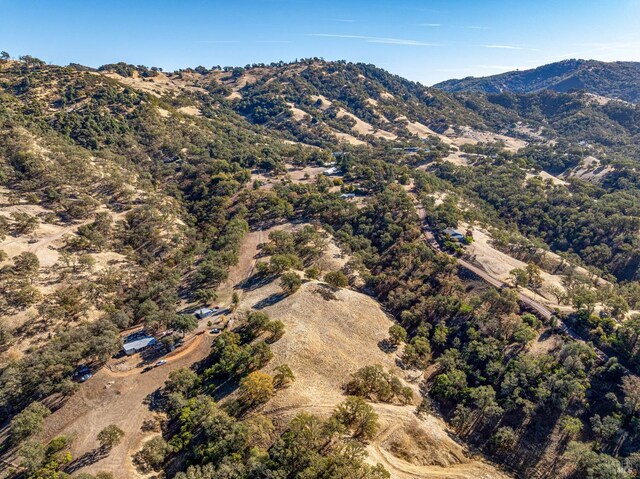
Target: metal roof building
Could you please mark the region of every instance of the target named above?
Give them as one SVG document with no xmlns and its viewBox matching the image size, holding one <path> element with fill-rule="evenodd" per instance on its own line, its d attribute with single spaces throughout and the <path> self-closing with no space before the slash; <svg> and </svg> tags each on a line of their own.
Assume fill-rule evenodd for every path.
<svg viewBox="0 0 640 479">
<path fill-rule="evenodd" d="M 123 349 L 125 354 L 130 355 L 134 354 L 158 343 L 154 337 L 146 336 L 141 338 L 128 342 L 123 345 Z"/>
</svg>

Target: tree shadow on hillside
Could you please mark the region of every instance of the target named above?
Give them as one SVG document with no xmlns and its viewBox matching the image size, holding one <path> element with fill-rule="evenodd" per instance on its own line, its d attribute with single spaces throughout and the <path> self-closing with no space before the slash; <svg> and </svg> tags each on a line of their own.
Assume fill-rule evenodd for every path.
<svg viewBox="0 0 640 479">
<path fill-rule="evenodd" d="M 86 453 L 74 460 L 64 469 L 66 473 L 71 474 L 82 468 L 89 466 L 108 456 L 110 449 L 103 447 L 98 447 Z"/>
<path fill-rule="evenodd" d="M 276 304 L 288 296 L 283 293 L 274 293 L 258 302 L 253 306 L 254 309 L 259 310 L 263 309 L 267 307 Z"/>
<path fill-rule="evenodd" d="M 238 379 L 234 378 L 230 378 L 220 383 L 215 385 L 212 389 L 212 395 L 215 400 L 219 402 L 237 390 L 240 384 Z"/>
<path fill-rule="evenodd" d="M 238 288 L 246 292 L 255 290 L 267 285 L 273 282 L 276 276 L 270 275 L 265 275 L 257 273 L 239 282 L 237 285 Z"/>
<path fill-rule="evenodd" d="M 324 300 L 329 301 L 338 299 L 335 294 L 337 290 L 334 288 L 326 284 L 318 283 L 316 287 L 311 290 L 312 293 L 319 294 Z"/>
<path fill-rule="evenodd" d="M 164 409 L 165 403 L 165 399 L 160 388 L 158 388 L 149 394 L 144 398 L 143 403 L 147 406 L 150 411 L 160 411 Z"/>
<path fill-rule="evenodd" d="M 377 344 L 379 349 L 385 353 L 389 354 L 390 353 L 396 352 L 398 350 L 398 346 L 394 344 L 387 338 L 380 340 Z"/>
</svg>

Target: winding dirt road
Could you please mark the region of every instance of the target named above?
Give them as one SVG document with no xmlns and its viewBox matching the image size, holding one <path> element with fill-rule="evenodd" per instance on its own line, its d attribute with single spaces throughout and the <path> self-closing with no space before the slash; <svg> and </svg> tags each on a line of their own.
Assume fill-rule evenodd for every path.
<svg viewBox="0 0 640 479">
<path fill-rule="evenodd" d="M 520 303 L 537 312 L 539 315 L 548 320 L 555 316 L 558 322 L 558 329 L 570 337 L 575 340 L 584 341 L 582 337 L 565 323 L 564 323 L 560 317 L 554 315 L 554 313 L 550 308 L 539 302 L 518 291 L 518 298 Z M 455 257 L 458 265 L 468 271 L 490 284 L 499 289 L 510 287 L 506 283 L 492 276 L 484 270 L 472 264 L 461 258 Z M 414 200 L 417 213 L 423 223 L 423 236 L 431 248 L 440 253 L 450 255 L 444 251 L 436 240 L 431 229 L 428 228 L 424 222 L 426 217 L 426 213 L 424 208 L 412 194 Z M 592 346 L 598 358 L 604 362 L 608 361 L 609 357 L 606 353 L 594 346 Z"/>
</svg>

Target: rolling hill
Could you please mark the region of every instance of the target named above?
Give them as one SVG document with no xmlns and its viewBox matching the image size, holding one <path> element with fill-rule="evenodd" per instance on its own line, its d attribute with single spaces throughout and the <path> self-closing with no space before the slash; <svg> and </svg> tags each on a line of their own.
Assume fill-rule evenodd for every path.
<svg viewBox="0 0 640 479">
<path fill-rule="evenodd" d="M 378 479 L 417 477 L 499 477 L 507 472 L 527 477 L 625 478 L 637 472 L 639 363 L 640 257 L 640 109 L 633 103 L 567 87 L 553 92 L 540 77 L 534 91 L 445 91 L 404 79 L 372 65 L 315 59 L 240 67 L 191 68 L 173 72 L 122 63 L 93 67 L 48 65 L 32 57 L 0 62 L 0 415 L 3 422 L 0 477 L 94 474 L 98 477 L 147 477 L 151 469 L 171 477 L 354 477 Z M 159 350 L 123 357 L 116 354 L 128 333 L 143 328 L 159 340 Z M 620 79 L 575 63 L 556 68 L 555 77 L 605 78 L 621 92 L 630 90 Z M 210 321 L 195 322 L 192 312 L 202 306 L 222 306 Z M 537 300 L 562 321 L 527 310 Z M 88 366 L 95 376 L 80 384 L 74 372 Z M 102 447 L 111 425 L 125 435 Z M 458 257 L 484 271 L 480 277 L 462 268 Z M 453 242 L 446 228 L 458 228 L 462 242 Z M 345 386 L 365 377 L 364 387 Z"/>
</svg>

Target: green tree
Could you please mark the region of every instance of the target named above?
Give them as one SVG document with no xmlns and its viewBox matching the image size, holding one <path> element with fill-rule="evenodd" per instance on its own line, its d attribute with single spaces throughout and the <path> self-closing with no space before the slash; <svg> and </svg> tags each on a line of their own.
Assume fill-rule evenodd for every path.
<svg viewBox="0 0 640 479">
<path fill-rule="evenodd" d="M 185 334 L 196 329 L 198 327 L 198 323 L 197 319 L 193 316 L 189 314 L 173 314 L 170 323 L 170 327 L 171 327 L 179 332 L 184 335 Z"/>
<path fill-rule="evenodd" d="M 529 263 L 526 268 L 526 271 L 528 279 L 528 285 L 532 290 L 537 291 L 542 287 L 543 282 L 540 267 L 533 263 Z"/>
<path fill-rule="evenodd" d="M 407 341 L 407 332 L 405 328 L 398 324 L 393 324 L 389 329 L 389 341 L 392 345 L 397 346 Z"/>
<path fill-rule="evenodd" d="M 104 449 L 111 449 L 116 446 L 120 443 L 125 434 L 124 431 L 117 426 L 112 424 L 106 427 L 99 432 L 97 438 L 101 448 Z"/>
<path fill-rule="evenodd" d="M 570 440 L 575 440 L 579 435 L 583 428 L 583 424 L 581 420 L 577 418 L 569 416 L 564 416 L 560 424 L 562 433 L 564 438 Z"/>
<path fill-rule="evenodd" d="M 32 233 L 37 229 L 39 222 L 38 218 L 22 212 L 12 212 L 11 216 L 14 222 L 13 227 L 16 233 L 23 235 Z"/>
<path fill-rule="evenodd" d="M 519 268 L 515 268 L 510 271 L 511 282 L 513 287 L 517 289 L 521 287 L 526 287 L 529 282 L 529 276 L 527 272 L 523 269 Z"/>
<path fill-rule="evenodd" d="M 32 474 L 41 467 L 45 460 L 46 456 L 46 445 L 37 441 L 29 440 L 22 443 L 19 448 L 18 453 L 21 459 L 20 464 L 25 467 L 28 473 Z"/>
<path fill-rule="evenodd" d="M 140 467 L 143 471 L 147 471 L 151 470 L 158 471 L 161 469 L 165 459 L 170 451 L 170 445 L 160 436 L 156 436 L 145 442 L 141 450 L 134 455 L 134 460 Z"/>
<path fill-rule="evenodd" d="M 286 386 L 295 380 L 295 376 L 293 372 L 287 364 L 283 364 L 275 368 L 274 372 L 273 381 L 274 387 L 278 389 Z"/>
<path fill-rule="evenodd" d="M 290 295 L 296 292 L 302 286 L 302 282 L 299 276 L 294 272 L 289 272 L 282 275 L 280 279 L 280 283 L 283 290 L 286 294 Z"/>
<path fill-rule="evenodd" d="M 283 322 L 279 320 L 273 320 L 275 321 L 270 321 L 266 324 L 265 329 L 270 335 L 266 342 L 273 343 L 279 340 L 283 335 L 285 330 L 285 326 Z"/>
<path fill-rule="evenodd" d="M 430 363 L 431 357 L 431 349 L 429 341 L 425 338 L 416 335 L 411 341 L 410 344 L 405 345 L 404 351 L 402 357 L 403 363 L 410 367 L 417 369 L 426 369 Z"/>
<path fill-rule="evenodd" d="M 305 277 L 311 280 L 316 280 L 320 277 L 321 273 L 320 269 L 316 267 L 310 267 L 306 269 L 305 270 Z"/>
<path fill-rule="evenodd" d="M 189 368 L 183 367 L 171 372 L 165 384 L 165 389 L 169 392 L 177 392 L 186 395 L 197 387 L 200 382 L 198 374 Z"/>
<path fill-rule="evenodd" d="M 324 281 L 334 288 L 337 289 L 341 288 L 345 288 L 348 284 L 348 280 L 347 276 L 341 270 L 333 272 L 329 272 L 324 275 Z"/>
<path fill-rule="evenodd" d="M 38 257 L 34 253 L 30 252 L 23 252 L 18 255 L 13 259 L 14 263 L 13 269 L 15 273 L 21 276 L 32 280 L 37 274 L 40 267 L 40 263 Z"/>
<path fill-rule="evenodd" d="M 613 295 L 605 301 L 605 311 L 613 318 L 619 321 L 623 319 L 625 315 L 629 312 L 629 305 L 625 299 L 620 295 Z"/>
<path fill-rule="evenodd" d="M 378 429 L 378 416 L 374 411 L 372 407 L 359 397 L 351 396 L 341 403 L 333 414 L 333 418 L 339 423 L 345 426 L 352 433 L 355 438 L 360 438 L 366 440 L 372 440 Z"/>
<path fill-rule="evenodd" d="M 449 332 L 448 328 L 444 322 L 439 322 L 436 326 L 434 330 L 432 340 L 435 345 L 442 347 L 446 344 Z"/>
<path fill-rule="evenodd" d="M 507 426 L 503 426 L 498 429 L 490 439 L 490 444 L 491 448 L 495 451 L 507 451 L 512 449 L 516 442 L 517 438 L 514 430 Z"/>
<path fill-rule="evenodd" d="M 267 314 L 260 311 L 255 311 L 253 310 L 246 314 L 246 320 L 247 328 L 253 336 L 257 336 L 263 332 L 270 321 L 269 317 Z"/>
<path fill-rule="evenodd" d="M 11 437 L 12 443 L 16 444 L 21 442 L 28 437 L 32 435 L 37 434 L 42 431 L 44 424 L 44 420 L 51 412 L 48 408 L 38 402 L 33 402 L 22 411 L 14 416 L 10 423 Z"/>
<path fill-rule="evenodd" d="M 298 270 L 302 268 L 303 264 L 299 257 L 293 254 L 274 254 L 270 259 L 268 269 L 269 273 L 278 275 L 283 273 L 289 270 L 294 269 Z"/>
<path fill-rule="evenodd" d="M 597 300 L 596 294 L 590 289 L 584 286 L 582 286 L 575 289 L 572 293 L 572 298 L 573 306 L 577 309 L 586 311 L 589 315 L 593 313 Z"/>
<path fill-rule="evenodd" d="M 195 291 L 195 296 L 198 301 L 203 304 L 208 305 L 217 300 L 218 296 L 215 290 L 211 288 L 200 288 Z"/>
<path fill-rule="evenodd" d="M 631 374 L 623 377 L 622 380 L 622 388 L 624 395 L 624 407 L 627 412 L 632 415 L 637 415 L 640 411 L 640 378 L 635 375 Z"/>
<path fill-rule="evenodd" d="M 258 371 L 254 371 L 242 379 L 240 387 L 240 396 L 242 401 L 249 406 L 253 406 L 265 403 L 275 394 L 274 383 L 274 378 L 268 374 Z"/>
</svg>

